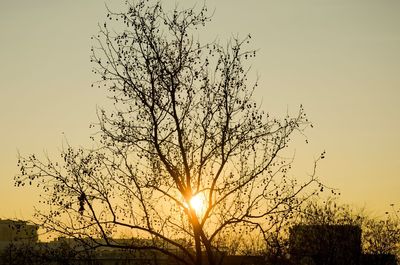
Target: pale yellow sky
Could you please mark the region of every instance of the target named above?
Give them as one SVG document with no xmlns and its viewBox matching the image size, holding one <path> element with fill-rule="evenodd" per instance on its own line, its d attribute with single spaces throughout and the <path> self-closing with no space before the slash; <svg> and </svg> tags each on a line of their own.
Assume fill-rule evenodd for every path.
<svg viewBox="0 0 400 265">
<path fill-rule="evenodd" d="M 260 50 L 253 64 L 254 75 L 259 74 L 260 85 L 256 95 L 262 102 L 264 110 L 279 117 L 288 111 L 294 113 L 302 103 L 316 127 L 306 133 L 311 144 L 306 145 L 301 137 L 292 143 L 289 152 L 296 152 L 295 170 L 291 173 L 302 176 L 311 171 L 313 159 L 323 150 L 327 150 L 327 158 L 319 165 L 319 174 L 326 184 L 341 190 L 343 201 L 359 206 L 365 206 L 378 215 L 386 211 L 391 203 L 400 204 L 400 139 L 400 15 L 400 0 L 250 0 L 207 0 L 209 10 L 215 10 L 214 19 L 205 32 L 200 35 L 203 39 L 213 39 L 216 35 L 221 42 L 233 35 L 245 36 L 250 32 L 253 40 L 252 46 Z M 0 1 L 0 148 L 0 218 L 30 218 L 37 199 L 37 191 L 31 188 L 17 189 L 13 187 L 13 177 L 18 171 L 16 164 L 17 152 L 56 155 L 66 137 L 71 145 L 89 146 L 89 136 L 96 131 L 89 129 L 89 124 L 96 121 L 96 106 L 105 104 L 105 94 L 103 90 L 89 87 L 97 77 L 92 74 L 89 59 L 91 41 L 90 36 L 97 33 L 97 23 L 103 21 L 105 16 L 104 1 L 92 0 L 79 1 L 21 0 L 21 1 Z M 105 1 L 112 8 L 117 8 L 123 1 Z M 177 1 L 162 1 L 172 7 Z M 191 4 L 197 1 L 180 1 Z"/>
</svg>

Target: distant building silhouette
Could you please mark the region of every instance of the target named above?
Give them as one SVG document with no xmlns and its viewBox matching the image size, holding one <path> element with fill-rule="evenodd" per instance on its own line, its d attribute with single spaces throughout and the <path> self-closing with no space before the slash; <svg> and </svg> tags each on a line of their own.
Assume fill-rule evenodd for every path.
<svg viewBox="0 0 400 265">
<path fill-rule="evenodd" d="M 16 220 L 4 219 L 6 220 L 0 220 L 0 251 L 10 244 L 10 242 L 38 242 L 38 225 L 30 224 L 26 221 Z"/>
<path fill-rule="evenodd" d="M 394 255 L 388 254 L 362 254 L 360 260 L 360 264 L 363 265 L 396 265 L 397 263 L 396 258 Z"/>
<path fill-rule="evenodd" d="M 290 259 L 292 264 L 307 265 L 396 265 L 396 259 L 394 255 L 387 254 L 381 255 L 363 254 L 361 247 L 361 230 L 359 226 L 345 225 L 295 225 L 290 231 L 290 236 L 289 240 L 290 248 Z"/>
<path fill-rule="evenodd" d="M 290 232 L 290 248 L 291 260 L 295 263 L 300 264 L 304 263 L 308 264 L 333 265 L 340 265 L 344 264 L 349 265 L 358 265 L 361 251 L 361 230 L 358 226 L 344 225 L 297 225 L 292 228 Z"/>
</svg>

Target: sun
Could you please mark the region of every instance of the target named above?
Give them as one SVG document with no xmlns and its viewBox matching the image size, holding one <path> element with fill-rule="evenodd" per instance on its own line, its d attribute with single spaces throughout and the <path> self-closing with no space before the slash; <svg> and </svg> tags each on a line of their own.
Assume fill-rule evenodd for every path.
<svg viewBox="0 0 400 265">
<path fill-rule="evenodd" d="M 195 211 L 198 216 L 203 214 L 205 211 L 206 207 L 205 198 L 204 194 L 200 193 L 197 194 L 191 198 L 189 203 L 190 205 Z"/>
</svg>

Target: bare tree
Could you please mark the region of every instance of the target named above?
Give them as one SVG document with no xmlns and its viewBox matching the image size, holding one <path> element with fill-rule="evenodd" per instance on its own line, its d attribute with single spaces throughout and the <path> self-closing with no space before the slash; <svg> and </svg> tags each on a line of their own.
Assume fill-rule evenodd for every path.
<svg viewBox="0 0 400 265">
<path fill-rule="evenodd" d="M 206 8 L 165 11 L 160 2 L 139 1 L 127 4 L 127 11 L 119 13 L 108 11 L 109 21 L 100 26 L 100 32 L 94 39 L 96 43 L 90 60 L 95 64 L 94 72 L 102 78 L 96 85 L 107 87 L 116 109 L 110 111 L 99 110 L 100 135 L 97 149 L 93 150 L 66 148 L 61 154 L 61 161 L 37 159 L 34 155 L 20 158 L 21 173 L 15 179 L 17 186 L 32 181 L 43 187 L 43 203 L 50 206 L 46 211 L 41 209 L 36 214 L 47 229 L 78 238 L 91 238 L 93 246 L 106 246 L 139 250 L 148 249 L 164 254 L 186 264 L 202 264 L 206 258 L 209 264 L 217 264 L 222 246 L 218 243 L 231 234 L 266 233 L 270 228 L 269 219 L 276 214 L 290 211 L 321 188 L 314 171 L 302 182 L 287 175 L 292 161 L 281 156 L 282 151 L 287 147 L 294 132 L 301 132 L 310 125 L 302 108 L 292 117 L 288 116 L 282 119 L 273 118 L 263 112 L 254 100 L 253 95 L 257 82 L 250 86 L 248 79 L 249 68 L 243 65 L 245 61 L 255 56 L 256 51 L 243 49 L 250 40 L 250 35 L 243 39 L 233 38 L 224 46 L 216 42 L 202 44 L 193 34 L 210 20 Z M 144 240 L 115 241 L 116 233 L 123 233 L 125 237 L 140 238 Z"/>
</svg>

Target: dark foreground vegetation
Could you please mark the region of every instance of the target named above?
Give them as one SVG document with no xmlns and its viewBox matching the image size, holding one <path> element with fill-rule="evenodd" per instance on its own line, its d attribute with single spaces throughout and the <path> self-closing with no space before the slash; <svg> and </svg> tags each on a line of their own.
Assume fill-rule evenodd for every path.
<svg viewBox="0 0 400 265">
<path fill-rule="evenodd" d="M 392 212 L 383 220 L 379 220 L 368 217 L 361 211 L 353 211 L 349 206 L 337 204 L 335 200 L 330 199 L 322 203 L 311 202 L 291 223 L 284 226 L 277 237 L 271 235 L 265 242 L 248 242 L 248 247 L 233 244 L 225 247 L 225 252 L 214 252 L 222 264 L 256 264 L 283 265 L 306 264 L 337 265 L 345 264 L 354 265 L 396 265 L 400 248 L 400 223 L 396 212 Z M 50 242 L 38 242 L 37 226 L 20 221 L 0 220 L 1 264 L 13 265 L 30 264 L 97 264 L 101 265 L 116 264 L 176 264 L 176 260 L 167 255 L 145 247 L 152 244 L 149 239 L 112 239 L 115 243 L 129 245 L 144 246 L 140 249 L 120 249 L 105 247 L 98 247 L 98 243 L 105 240 L 100 238 L 68 238 L 60 237 Z M 169 250 L 179 256 L 183 256 L 182 251 L 170 244 Z M 256 245 L 263 247 L 255 250 Z M 241 248 L 233 251 L 236 246 Z M 193 248 L 187 250 L 193 252 Z"/>
</svg>

